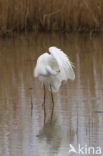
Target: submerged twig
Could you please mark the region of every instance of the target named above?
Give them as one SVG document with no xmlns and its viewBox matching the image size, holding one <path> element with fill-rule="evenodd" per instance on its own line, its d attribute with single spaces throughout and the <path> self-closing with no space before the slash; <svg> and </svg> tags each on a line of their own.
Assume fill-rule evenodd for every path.
<svg viewBox="0 0 103 156">
<path fill-rule="evenodd" d="M 32 96 L 31 94 L 31 116 L 32 118 L 32 113 L 33 107 Z"/>
</svg>

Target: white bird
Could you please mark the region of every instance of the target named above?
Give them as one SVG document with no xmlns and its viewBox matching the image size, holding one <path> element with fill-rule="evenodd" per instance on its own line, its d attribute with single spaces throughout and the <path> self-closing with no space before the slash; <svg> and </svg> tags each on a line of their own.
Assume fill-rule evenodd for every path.
<svg viewBox="0 0 103 156">
<path fill-rule="evenodd" d="M 51 94 L 53 103 L 54 103 L 53 98 L 52 92 L 57 92 L 59 89 L 63 80 L 66 81 L 69 79 L 73 80 L 75 79 L 75 75 L 73 69 L 73 65 L 71 61 L 70 61 L 68 56 L 60 49 L 59 49 L 56 47 L 50 47 L 49 50 L 50 54 L 48 53 L 47 52 L 43 54 L 37 59 L 37 63 L 35 68 L 34 69 L 34 76 L 39 78 L 40 81 L 43 82 L 44 86 L 44 106 L 45 104 L 45 85 L 51 92 Z"/>
</svg>

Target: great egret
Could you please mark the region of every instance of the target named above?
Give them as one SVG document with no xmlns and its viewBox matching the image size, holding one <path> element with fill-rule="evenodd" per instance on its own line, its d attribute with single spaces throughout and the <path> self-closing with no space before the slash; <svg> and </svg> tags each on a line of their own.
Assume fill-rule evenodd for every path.
<svg viewBox="0 0 103 156">
<path fill-rule="evenodd" d="M 44 103 L 43 101 L 44 107 L 44 113 L 45 111 L 45 95 L 46 97 L 45 90 L 45 85 L 51 92 L 51 94 L 53 105 L 54 108 L 54 103 L 53 96 L 52 92 L 57 92 L 59 89 L 63 80 L 65 80 L 65 81 L 69 79 L 74 80 L 75 78 L 75 74 L 74 74 L 72 62 L 71 62 L 66 54 L 62 51 L 56 47 L 50 47 L 49 50 L 50 54 L 48 53 L 47 52 L 39 56 L 38 60 L 37 58 L 37 63 L 35 68 L 34 69 L 34 76 L 39 78 L 40 81 L 43 82 L 44 86 Z M 53 116 L 53 112 L 52 110 L 52 114 Z"/>
</svg>

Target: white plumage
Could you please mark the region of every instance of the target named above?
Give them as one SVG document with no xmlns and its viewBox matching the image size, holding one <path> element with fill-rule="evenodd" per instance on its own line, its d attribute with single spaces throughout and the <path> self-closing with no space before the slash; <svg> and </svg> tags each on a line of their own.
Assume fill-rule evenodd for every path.
<svg viewBox="0 0 103 156">
<path fill-rule="evenodd" d="M 59 89 L 61 85 L 61 83 L 64 79 L 65 81 L 69 79 L 73 80 L 75 79 L 75 75 L 73 69 L 72 63 L 69 59 L 67 55 L 62 51 L 59 49 L 55 47 L 50 47 L 49 49 L 50 55 L 49 53 L 45 53 L 40 56 L 39 57 L 37 61 L 36 68 L 35 66 L 34 72 L 34 76 L 39 78 L 48 89 L 50 90 L 50 85 L 51 87 L 53 92 L 57 92 Z"/>
</svg>

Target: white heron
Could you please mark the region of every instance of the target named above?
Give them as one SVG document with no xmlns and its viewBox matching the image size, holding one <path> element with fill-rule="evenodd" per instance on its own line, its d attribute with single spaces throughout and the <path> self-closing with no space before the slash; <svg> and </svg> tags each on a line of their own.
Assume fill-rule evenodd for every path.
<svg viewBox="0 0 103 156">
<path fill-rule="evenodd" d="M 45 95 L 46 97 L 45 90 L 45 85 L 51 92 L 51 94 L 53 105 L 54 108 L 54 103 L 53 96 L 52 92 L 57 92 L 59 89 L 63 80 L 66 81 L 69 79 L 73 80 L 75 79 L 75 75 L 73 69 L 73 65 L 69 58 L 62 50 L 57 48 L 58 47 L 50 47 L 49 50 L 50 54 L 46 52 L 44 54 L 40 55 L 38 59 L 37 58 L 37 63 L 35 68 L 34 69 L 34 76 L 39 78 L 39 79 L 44 85 L 44 99 L 43 103 L 44 107 L 44 113 L 45 111 Z M 52 110 L 52 114 L 53 116 L 53 112 Z"/>
</svg>

